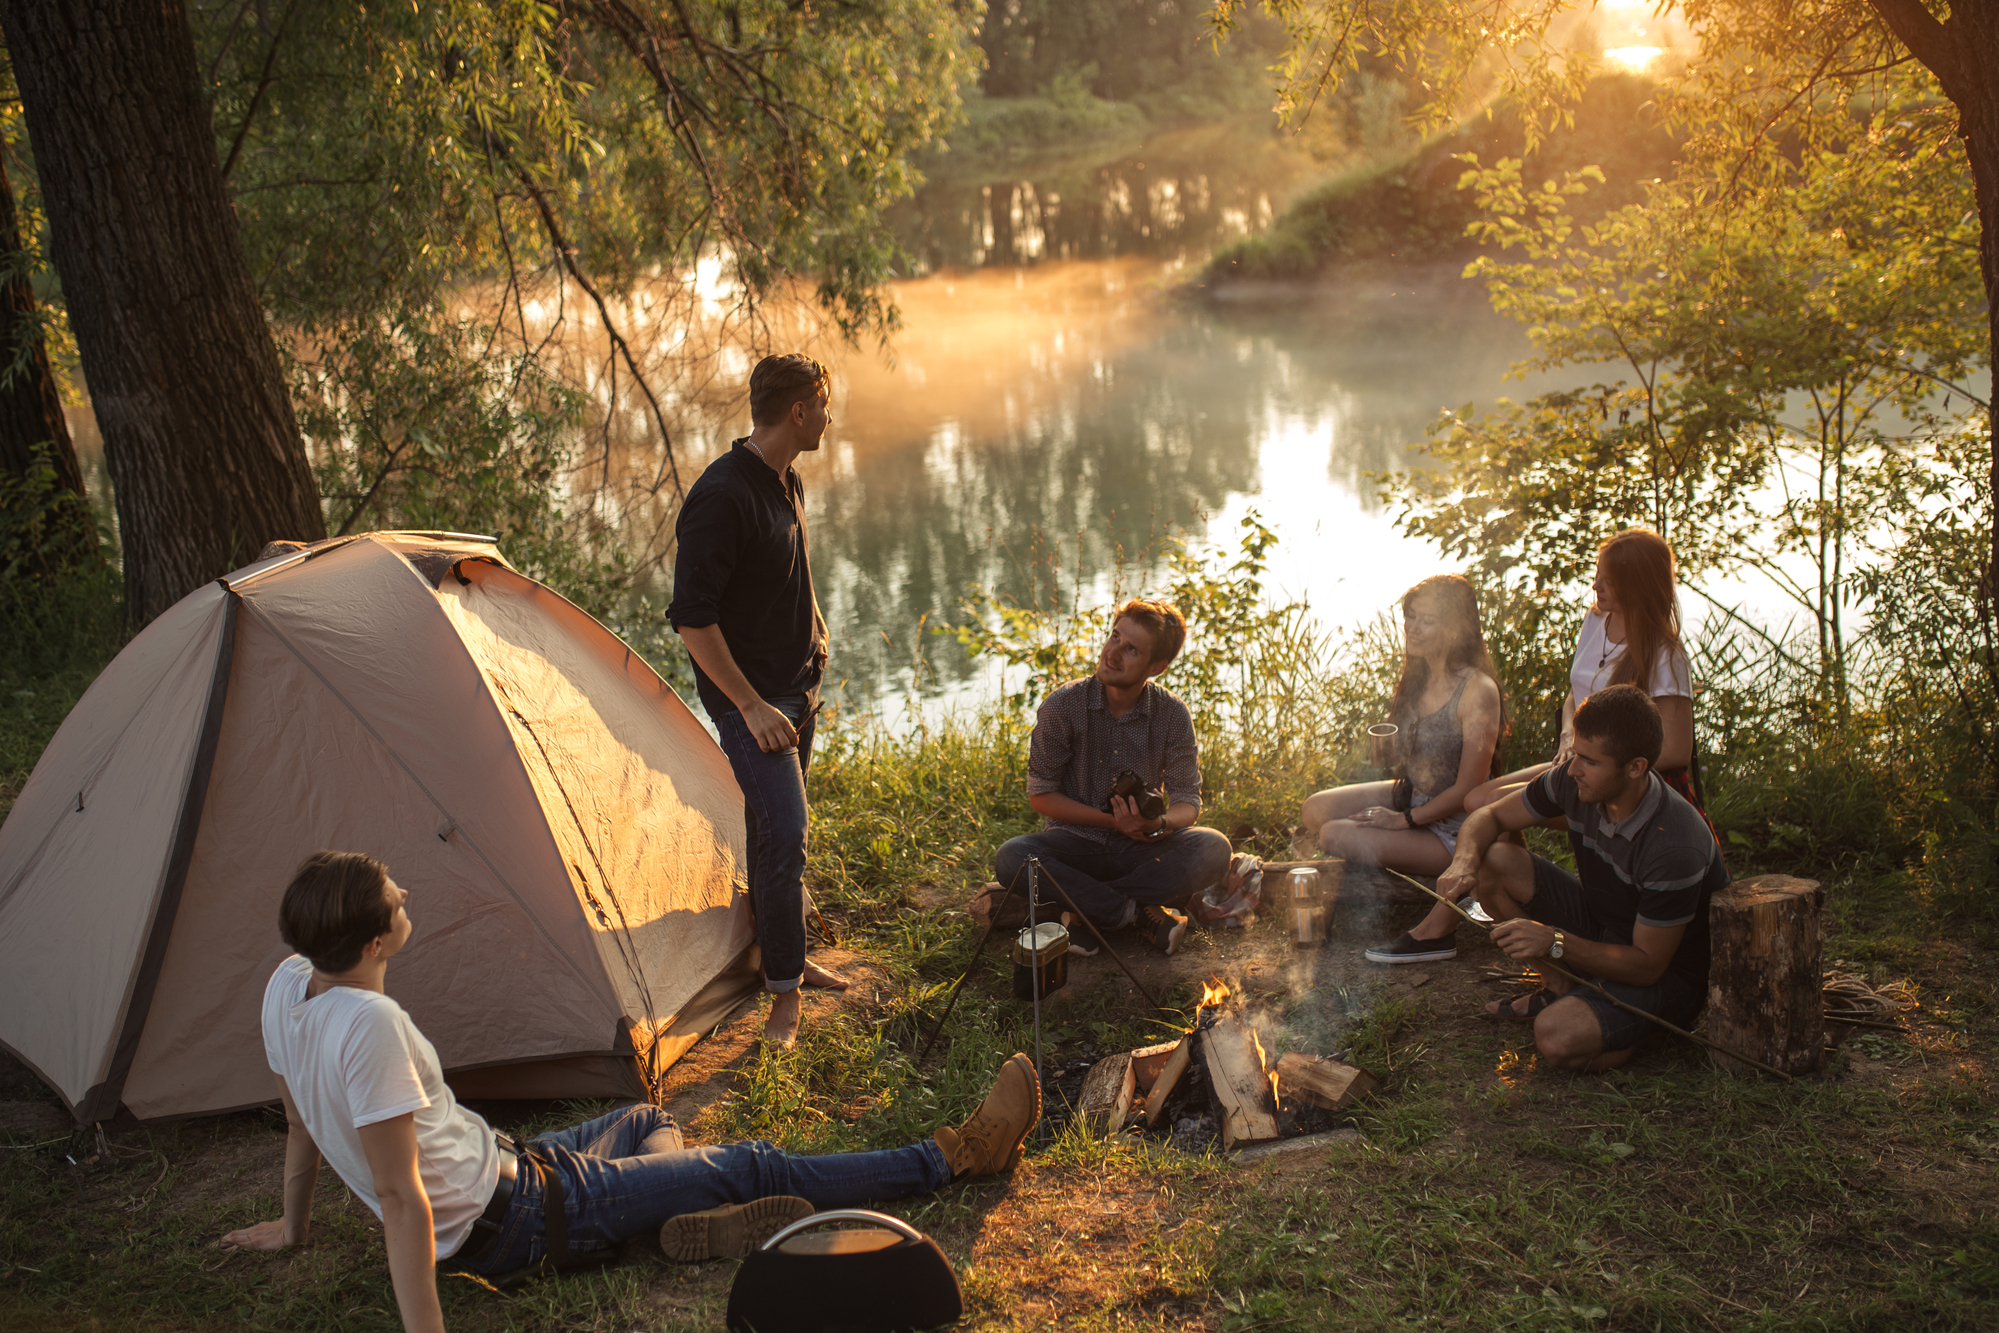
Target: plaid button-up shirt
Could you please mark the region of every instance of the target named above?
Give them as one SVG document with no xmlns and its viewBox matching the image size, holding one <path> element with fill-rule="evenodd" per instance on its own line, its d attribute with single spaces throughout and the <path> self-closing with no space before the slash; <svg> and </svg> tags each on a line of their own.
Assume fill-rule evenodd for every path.
<svg viewBox="0 0 1999 1333">
<path fill-rule="evenodd" d="M 1188 803 L 1200 810 L 1202 786 L 1197 740 L 1187 708 L 1174 694 L 1148 681 L 1137 704 L 1121 717 L 1113 717 L 1107 709 L 1103 684 L 1092 676 L 1057 688 L 1040 706 L 1030 744 L 1027 789 L 1030 796 L 1057 792 L 1095 809 L 1104 806 L 1121 771 L 1131 769 L 1150 786 L 1163 787 L 1170 804 Z M 1114 829 L 1065 826 L 1107 842 L 1125 837 Z"/>
</svg>

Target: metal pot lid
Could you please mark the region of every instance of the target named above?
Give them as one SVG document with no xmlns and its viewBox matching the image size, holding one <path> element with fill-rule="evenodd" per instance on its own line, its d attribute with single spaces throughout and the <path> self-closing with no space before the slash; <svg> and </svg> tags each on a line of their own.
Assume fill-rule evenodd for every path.
<svg viewBox="0 0 1999 1333">
<path fill-rule="evenodd" d="M 1015 941 L 1015 952 L 1021 954 L 1039 955 L 1044 954 L 1059 945 L 1066 948 L 1069 938 L 1069 931 L 1059 923 L 1039 923 L 1032 928 L 1022 928 Z"/>
</svg>

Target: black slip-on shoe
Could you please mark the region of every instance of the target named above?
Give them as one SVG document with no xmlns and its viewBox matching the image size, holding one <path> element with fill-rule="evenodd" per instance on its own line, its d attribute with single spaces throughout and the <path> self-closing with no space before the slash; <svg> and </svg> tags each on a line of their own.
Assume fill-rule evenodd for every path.
<svg viewBox="0 0 1999 1333">
<path fill-rule="evenodd" d="M 1455 959 L 1457 953 L 1454 934 L 1435 940 L 1419 940 L 1406 931 L 1396 940 L 1388 945 L 1372 947 L 1365 950 L 1362 956 L 1368 961 L 1380 964 L 1400 964 L 1444 961 Z"/>
</svg>

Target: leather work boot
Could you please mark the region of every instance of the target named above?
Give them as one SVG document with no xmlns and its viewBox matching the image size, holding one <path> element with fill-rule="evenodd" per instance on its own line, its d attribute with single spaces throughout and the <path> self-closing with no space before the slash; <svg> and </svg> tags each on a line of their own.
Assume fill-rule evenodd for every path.
<svg viewBox="0 0 1999 1333">
<path fill-rule="evenodd" d="M 995 1174 L 1010 1169 L 1018 1162 L 1024 1140 L 1041 1115 L 1040 1083 L 1030 1059 L 1018 1052 L 1007 1060 L 979 1110 L 963 1126 L 939 1128 L 933 1136 L 951 1166 L 954 1177 Z"/>
<path fill-rule="evenodd" d="M 769 1196 L 746 1203 L 726 1205 L 669 1218 L 660 1230 L 661 1250 L 668 1259 L 680 1262 L 693 1262 L 710 1259 L 747 1257 L 758 1245 L 790 1224 L 813 1215 L 818 1210 L 807 1200 L 792 1196 Z"/>
</svg>

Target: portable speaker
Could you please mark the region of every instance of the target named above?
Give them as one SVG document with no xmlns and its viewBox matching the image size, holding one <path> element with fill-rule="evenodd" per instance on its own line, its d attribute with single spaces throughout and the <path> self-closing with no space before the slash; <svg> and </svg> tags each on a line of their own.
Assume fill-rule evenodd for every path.
<svg viewBox="0 0 1999 1333">
<path fill-rule="evenodd" d="M 734 1333 L 910 1333 L 951 1324 L 963 1315 L 962 1294 L 949 1262 L 933 1240 L 897 1218 L 871 1210 L 843 1209 L 818 1213 L 782 1229 L 744 1260 L 734 1279 L 727 1312 L 727 1328 Z M 815 1229 L 846 1220 L 876 1224 L 867 1228 L 810 1234 Z"/>
</svg>

